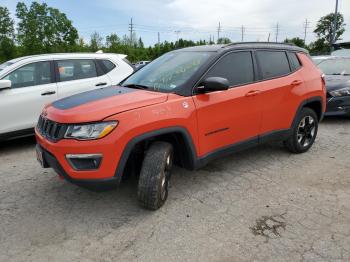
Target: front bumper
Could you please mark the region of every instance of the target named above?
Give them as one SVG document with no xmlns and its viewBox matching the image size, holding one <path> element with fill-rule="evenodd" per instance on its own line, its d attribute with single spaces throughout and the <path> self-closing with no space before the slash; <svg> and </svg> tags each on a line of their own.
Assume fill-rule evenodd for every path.
<svg viewBox="0 0 350 262">
<path fill-rule="evenodd" d="M 90 141 L 62 140 L 56 143 L 50 141 L 45 138 L 36 130 L 36 135 L 37 145 L 42 153 L 42 156 L 45 164 L 49 167 L 53 168 L 57 174 L 58 174 L 66 180 L 77 185 L 87 187 L 93 187 L 118 186 L 121 180 L 121 176 L 120 172 L 116 172 L 119 159 L 118 151 L 114 149 L 114 144 L 110 143 L 108 139 L 104 141 L 100 140 Z M 98 169 L 88 170 L 76 170 L 69 161 L 66 156 L 68 154 L 90 154 L 92 153 L 97 153 L 103 155 L 102 161 L 99 165 Z"/>
<path fill-rule="evenodd" d="M 325 116 L 350 116 L 350 96 L 345 96 L 341 97 L 331 97 L 327 98 L 327 106 L 325 114 Z"/>
</svg>

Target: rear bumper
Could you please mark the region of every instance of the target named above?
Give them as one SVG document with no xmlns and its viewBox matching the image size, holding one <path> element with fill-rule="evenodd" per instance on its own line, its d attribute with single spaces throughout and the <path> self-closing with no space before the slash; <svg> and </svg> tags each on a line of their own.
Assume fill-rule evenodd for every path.
<svg viewBox="0 0 350 262">
<path fill-rule="evenodd" d="M 94 188 L 101 187 L 103 188 L 112 186 L 114 187 L 118 186 L 121 180 L 121 176 L 120 172 L 116 172 L 119 159 L 113 144 L 109 144 L 107 139 L 104 143 L 102 140 L 96 141 L 84 141 L 62 140 L 56 143 L 48 141 L 40 133 L 36 131 L 36 135 L 37 145 L 42 153 L 43 158 L 46 165 L 47 166 L 54 169 L 56 173 L 66 180 L 77 185 L 81 186 Z M 69 161 L 66 156 L 68 154 L 90 154 L 93 153 L 97 153 L 103 156 L 102 162 L 97 169 L 89 170 L 76 170 Z"/>
<path fill-rule="evenodd" d="M 350 116 L 350 96 L 345 96 L 341 97 L 335 97 L 327 98 L 327 106 L 325 114 L 325 116 Z"/>
</svg>

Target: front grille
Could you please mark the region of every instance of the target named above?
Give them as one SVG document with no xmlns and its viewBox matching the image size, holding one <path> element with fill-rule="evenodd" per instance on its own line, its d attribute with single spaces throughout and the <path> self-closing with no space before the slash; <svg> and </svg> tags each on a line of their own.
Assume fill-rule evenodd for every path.
<svg viewBox="0 0 350 262">
<path fill-rule="evenodd" d="M 45 137 L 50 140 L 56 142 L 61 139 L 63 138 L 67 128 L 67 125 L 58 123 L 53 121 L 46 118 L 41 115 L 38 120 L 37 127 L 38 131 Z"/>
</svg>

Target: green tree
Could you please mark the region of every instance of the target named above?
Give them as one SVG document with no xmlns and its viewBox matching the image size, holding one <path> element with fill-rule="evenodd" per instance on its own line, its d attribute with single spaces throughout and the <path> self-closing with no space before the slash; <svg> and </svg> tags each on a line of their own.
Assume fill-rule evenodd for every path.
<svg viewBox="0 0 350 262">
<path fill-rule="evenodd" d="M 329 54 L 330 50 L 330 47 L 327 43 L 326 44 L 324 39 L 319 39 L 309 44 L 308 48 L 310 52 L 311 55 L 322 55 Z"/>
<path fill-rule="evenodd" d="M 34 54 L 54 52 L 60 52 L 71 51 L 76 48 L 78 37 L 78 32 L 73 26 L 71 21 L 62 13 L 57 9 L 49 7 L 46 3 L 41 4 L 37 2 L 32 3 L 29 8 L 22 2 L 18 2 L 16 10 L 16 15 L 19 20 L 18 23 L 18 28 L 17 40 L 21 47 L 23 54 Z"/>
<path fill-rule="evenodd" d="M 91 36 L 90 43 L 90 47 L 91 51 L 95 52 L 103 48 L 103 39 L 98 32 L 94 32 Z"/>
<path fill-rule="evenodd" d="M 118 35 L 114 33 L 111 34 L 107 36 L 106 37 L 106 47 L 110 49 L 118 49 L 119 46 L 120 48 L 121 42 L 121 41 Z"/>
<path fill-rule="evenodd" d="M 0 62 L 3 62 L 9 60 L 15 56 L 16 48 L 14 42 L 14 23 L 13 19 L 10 18 L 10 13 L 7 7 L 0 7 Z"/>
<path fill-rule="evenodd" d="M 231 40 L 230 39 L 226 37 L 221 37 L 223 38 L 219 38 L 217 42 L 217 44 L 227 44 L 231 43 Z"/>
<path fill-rule="evenodd" d="M 143 49 L 144 48 L 144 44 L 141 37 L 139 37 L 138 44 L 137 46 L 139 46 L 137 47 Z"/>
<path fill-rule="evenodd" d="M 314 31 L 314 33 L 316 33 L 318 39 L 322 40 L 322 41 L 328 45 L 330 45 L 332 41 L 333 25 L 335 15 L 334 13 L 330 13 L 319 20 Z M 344 18 L 342 14 L 338 14 L 337 17 L 336 26 L 335 41 L 340 40 L 341 40 L 341 36 L 345 31 L 345 27 Z"/>
<path fill-rule="evenodd" d="M 286 43 L 290 43 L 300 47 L 305 48 L 306 46 L 304 40 L 298 37 L 296 37 L 289 39 L 287 38 L 283 41 Z"/>
</svg>

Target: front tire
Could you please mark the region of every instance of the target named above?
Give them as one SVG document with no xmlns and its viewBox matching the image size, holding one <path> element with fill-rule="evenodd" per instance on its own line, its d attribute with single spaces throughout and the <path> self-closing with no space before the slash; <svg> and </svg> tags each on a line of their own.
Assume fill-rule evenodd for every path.
<svg viewBox="0 0 350 262">
<path fill-rule="evenodd" d="M 318 129 L 318 118 L 314 110 L 307 108 L 303 108 L 299 115 L 298 115 L 292 130 L 292 134 L 289 139 L 284 142 L 285 145 L 288 150 L 293 153 L 303 153 L 309 150 L 312 146 L 316 138 Z"/>
<path fill-rule="evenodd" d="M 164 142 L 154 142 L 149 148 L 146 153 L 142 165 L 138 186 L 138 200 L 140 205 L 147 209 L 156 210 L 160 208 L 165 202 L 167 198 L 168 194 L 168 188 L 173 162 L 173 147 L 170 143 Z"/>
</svg>

